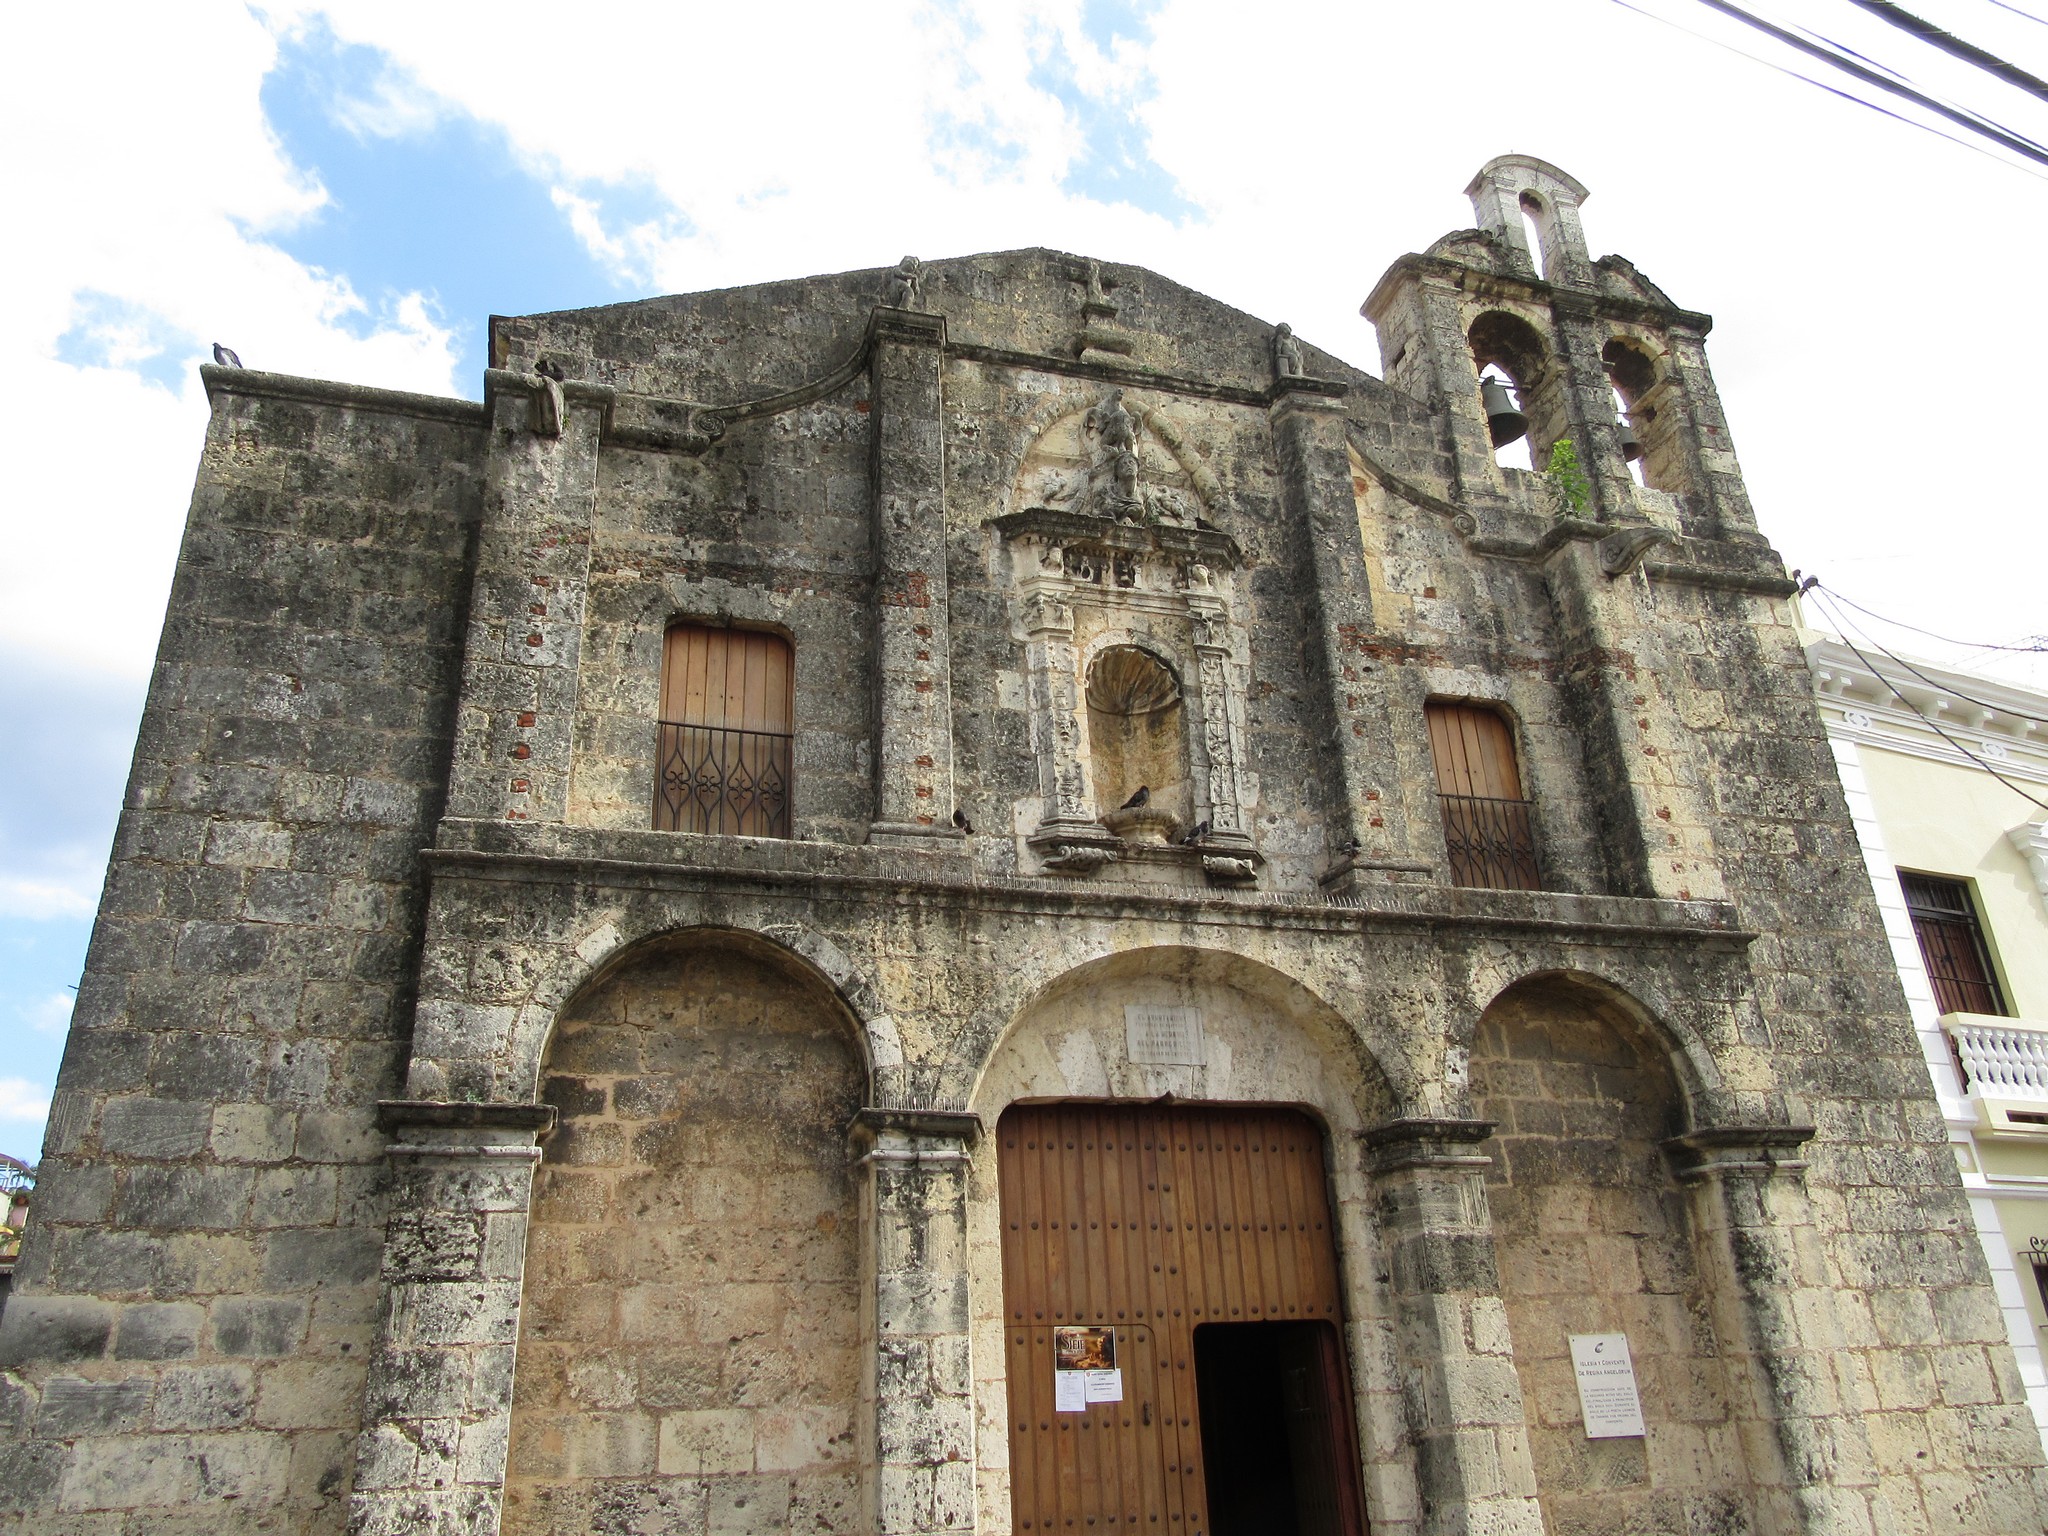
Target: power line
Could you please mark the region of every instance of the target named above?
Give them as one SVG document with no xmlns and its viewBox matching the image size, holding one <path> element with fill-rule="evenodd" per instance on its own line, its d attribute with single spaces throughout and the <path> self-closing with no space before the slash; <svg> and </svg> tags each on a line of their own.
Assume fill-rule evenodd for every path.
<svg viewBox="0 0 2048 1536">
<path fill-rule="evenodd" d="M 1890 0 L 1849 0 L 1850 3 L 1930 45 L 1972 64 L 2006 83 L 2044 100 L 2048 100 L 2048 82 L 1998 56 L 1956 37 L 1942 28 L 1903 10 Z"/>
<path fill-rule="evenodd" d="M 1730 0 L 1698 0 L 1702 4 L 1819 60 L 1852 77 L 1909 101 L 2038 164 L 2048 165 L 2048 151 L 1988 120 L 1947 105 L 1805 38 L 1734 5 Z"/>
<path fill-rule="evenodd" d="M 1882 623 L 1906 630 L 1935 640 L 1969 649 L 2031 654 L 2048 653 L 2048 643 L 2017 645 L 2009 645 L 1986 642 L 1965 642 L 1881 615 L 1829 588 L 1825 588 L 1819 577 L 1810 577 L 1811 586 L 1822 589 L 1833 602 L 1844 604 Z"/>
<path fill-rule="evenodd" d="M 2048 810 L 2048 801 L 2042 801 L 2006 777 L 1933 721 L 1878 669 L 1875 664 L 1848 637 L 1842 636 L 1843 642 L 1879 681 L 1935 734 L 1954 748 L 1966 758 L 2023 799 L 2044 810 Z"/>
<path fill-rule="evenodd" d="M 1864 626 L 1853 625 L 1857 632 L 1863 635 L 1868 643 L 1900 667 L 1932 688 L 1988 711 L 2039 724 L 2048 724 L 2048 718 L 2001 706 L 1973 696 L 1949 684 L 1930 677 L 1910 662 L 1890 650 L 1872 636 Z M 1845 620 L 1843 615 L 1830 604 L 1829 608 L 1839 625 L 1854 622 Z"/>
<path fill-rule="evenodd" d="M 2006 3 L 2006 0 L 1987 0 L 1990 4 L 2041 25 L 2048 26 L 2048 21 L 2034 15 L 2013 5 Z"/>
<path fill-rule="evenodd" d="M 1979 155 L 1999 165 L 2035 179 L 2048 180 L 2042 173 L 2014 163 L 1976 144 L 1942 131 L 1924 122 L 1893 111 L 1836 87 L 1631 4 L 1628 0 L 1611 0 L 1615 4 L 1636 14 L 1719 48 L 1832 95 Z"/>
</svg>

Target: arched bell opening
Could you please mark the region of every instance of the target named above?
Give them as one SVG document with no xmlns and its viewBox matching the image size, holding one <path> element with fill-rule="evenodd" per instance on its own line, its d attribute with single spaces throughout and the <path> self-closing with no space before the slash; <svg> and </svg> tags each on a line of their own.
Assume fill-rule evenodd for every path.
<svg viewBox="0 0 2048 1536">
<path fill-rule="evenodd" d="M 1563 973 L 1518 980 L 1493 1000 L 1480 1019 L 1470 1059 L 1473 1114 L 1496 1125 L 1486 1187 L 1545 1524 L 1552 1530 L 1689 1527 L 1712 1516 L 1728 1529 L 1748 1529 L 1755 1494 L 1740 1448 L 1746 1415 L 1715 1327 L 1716 1299 L 1709 1290 L 1691 1208 L 1661 1146 L 1687 1127 L 1685 1095 L 1669 1048 L 1607 984 Z M 1609 1411 L 1589 1420 L 1574 1362 L 1600 1342 L 1600 1359 L 1613 1359 L 1623 1339 L 1642 1421 L 1632 1431 Z"/>
<path fill-rule="evenodd" d="M 1621 447 L 1635 479 L 1646 487 L 1681 495 L 1690 485 L 1676 391 L 1651 354 L 1634 340 L 1617 337 L 1609 340 L 1601 352 L 1617 402 Z"/>
<path fill-rule="evenodd" d="M 1567 434 L 1560 374 L 1551 361 L 1549 345 L 1531 322 L 1505 311 L 1487 311 L 1473 321 L 1467 336 L 1481 380 L 1482 402 L 1499 466 L 1540 470 L 1547 467 L 1552 445 Z"/>
<path fill-rule="evenodd" d="M 1163 661 L 1140 647 L 1120 644 L 1103 650 L 1090 666 L 1085 694 L 1088 718 L 1092 785 L 1100 819 L 1119 835 L 1146 841 L 1169 841 L 1194 823 L 1184 696 L 1179 679 Z"/>
</svg>

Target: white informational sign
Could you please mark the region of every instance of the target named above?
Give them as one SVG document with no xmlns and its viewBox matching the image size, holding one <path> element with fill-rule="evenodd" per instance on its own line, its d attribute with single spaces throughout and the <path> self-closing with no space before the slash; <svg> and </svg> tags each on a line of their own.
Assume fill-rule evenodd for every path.
<svg viewBox="0 0 2048 1536">
<path fill-rule="evenodd" d="M 1205 1064 L 1203 1021 L 1201 1010 L 1193 1007 L 1145 1004 L 1125 1004 L 1128 1057 L 1132 1063 L 1201 1066 Z"/>
<path fill-rule="evenodd" d="M 1586 1435 L 1588 1439 L 1638 1437 L 1646 1435 L 1639 1394 L 1626 1338 L 1621 1332 L 1595 1335 L 1570 1335 L 1569 1340 Z"/>
<path fill-rule="evenodd" d="M 1088 1404 L 1121 1402 L 1123 1398 L 1122 1371 L 1118 1369 L 1094 1370 L 1078 1373 L 1083 1377 L 1085 1386 L 1085 1400 Z"/>
<path fill-rule="evenodd" d="M 1087 1405 L 1085 1378 L 1087 1373 L 1078 1371 L 1055 1370 L 1055 1412 L 1085 1412 Z"/>
</svg>

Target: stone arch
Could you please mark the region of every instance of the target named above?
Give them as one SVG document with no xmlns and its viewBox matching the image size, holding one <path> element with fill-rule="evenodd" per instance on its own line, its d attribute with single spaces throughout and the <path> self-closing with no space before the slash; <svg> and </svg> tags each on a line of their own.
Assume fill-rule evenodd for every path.
<svg viewBox="0 0 2048 1536">
<path fill-rule="evenodd" d="M 1726 1109 L 1727 1089 L 1711 1045 L 1678 1008 L 1637 975 L 1623 981 L 1594 968 L 1599 962 L 1574 956 L 1575 964 L 1530 964 L 1528 957 L 1503 953 L 1473 966 L 1465 994 L 1452 1011 L 1453 1047 L 1468 1058 L 1486 1013 L 1517 988 L 1546 985 L 1579 995 L 1595 1006 L 1613 1010 L 1632 1034 L 1648 1043 L 1673 1074 L 1687 1120 L 1673 1134 L 1713 1121 Z"/>
<path fill-rule="evenodd" d="M 1540 1499 L 1548 1528 L 1748 1529 L 1755 1493 L 1743 1454 L 1739 1380 L 1729 1374 L 1727 1341 L 1716 1336 L 1718 1264 L 1664 1145 L 1687 1128 L 1682 1054 L 1624 990 L 1569 970 L 1526 975 L 1500 992 L 1485 1009 L 1471 1055 L 1472 1113 L 1494 1124 L 1485 1183 Z M 1576 1336 L 1622 1334 L 1635 1368 L 1646 1435 L 1589 1436 L 1575 1385 L 1571 1340 Z"/>
<path fill-rule="evenodd" d="M 1369 1428 L 1396 1414 L 1400 1385 L 1386 1365 L 1385 1334 L 1393 1325 L 1370 1190 L 1357 1149 L 1360 1132 L 1400 1113 L 1399 1098 L 1354 1024 L 1307 984 L 1260 959 L 1229 951 L 1166 941 L 1096 956 L 1030 982 L 987 1050 L 965 1099 L 992 1133 L 1009 1104 L 1049 1099 L 1200 1102 L 1283 1106 L 1305 1112 L 1325 1137 L 1354 1407 L 1369 1490 L 1385 1476 L 1412 1477 L 1411 1450 L 1396 1434 L 1375 1440 Z M 967 1219 L 973 1326 L 990 1341 L 976 1353 L 980 1457 L 976 1472 L 982 1508 L 1010 1507 L 1007 1350 L 1002 1347 L 1004 1301 L 997 1134 L 989 1134 L 973 1151 Z M 1123 1009 L 1126 1004 L 1202 1007 L 1206 1067 L 1128 1061 Z"/>
<path fill-rule="evenodd" d="M 1141 977 L 1194 989 L 1223 988 L 1271 1008 L 1275 1014 L 1303 1025 L 1323 1050 L 1355 1074 L 1361 1093 L 1354 1115 L 1361 1126 L 1398 1114 L 1402 1100 L 1377 1056 L 1350 1019 L 1306 983 L 1264 961 L 1232 951 L 1170 941 L 1113 950 L 1033 976 L 1026 975 L 994 1005 L 999 1016 L 985 1017 L 982 1028 L 968 1030 L 943 1067 L 937 1102 L 971 1108 L 989 1120 L 990 1073 L 1003 1054 L 1036 1019 L 1068 999 Z M 1221 1095 L 1252 1100 L 1271 1096 L 1253 1093 Z M 1188 1098 L 1186 1082 L 1174 1092 Z M 1136 1096 L 1155 1097 L 1163 1088 Z M 1219 1087 L 1236 1081 L 1219 1077 Z"/>
<path fill-rule="evenodd" d="M 569 1003 L 648 945 L 688 932 L 724 933 L 781 953 L 824 986 L 843 1008 L 862 1053 L 870 1103 L 897 1103 L 903 1090 L 904 1054 L 896 1024 L 883 1010 L 873 979 L 827 936 L 800 922 L 748 925 L 679 921 L 665 917 L 612 911 L 595 917 L 555 953 L 555 963 L 542 972 L 515 1020 L 503 1079 L 519 1085 L 522 1097 L 533 1099 L 555 1023 Z"/>
<path fill-rule="evenodd" d="M 542 1055 L 538 1096 L 560 1114 L 535 1176 L 516 1356 L 504 1523 L 508 1536 L 567 1536 L 568 1532 L 688 1523 L 693 1502 L 744 1509 L 761 1529 L 834 1529 L 856 1520 L 861 1501 L 862 1276 L 859 1187 L 845 1151 L 848 1133 L 867 1097 L 867 1045 L 841 994 L 813 964 L 760 931 L 702 924 L 665 930 L 610 954 L 564 1002 Z"/>
</svg>

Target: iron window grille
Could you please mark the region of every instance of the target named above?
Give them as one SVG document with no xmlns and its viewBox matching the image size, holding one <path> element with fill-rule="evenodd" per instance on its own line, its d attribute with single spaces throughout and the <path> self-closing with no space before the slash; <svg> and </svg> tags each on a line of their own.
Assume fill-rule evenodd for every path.
<svg viewBox="0 0 2048 1536">
<path fill-rule="evenodd" d="M 1901 871 L 1899 875 L 1910 918 L 1940 1013 L 2007 1014 L 1967 882 Z"/>
<path fill-rule="evenodd" d="M 657 830 L 786 838 L 790 835 L 793 766 L 792 733 L 710 727 L 662 720 L 658 726 L 655 822 Z"/>
</svg>

